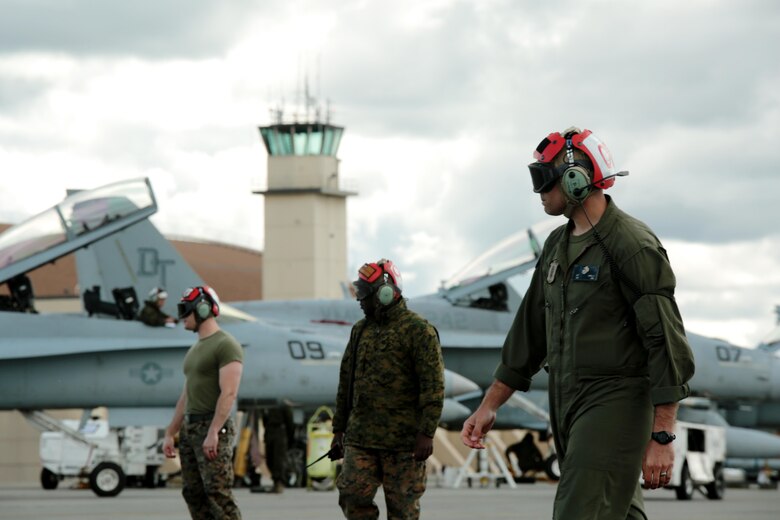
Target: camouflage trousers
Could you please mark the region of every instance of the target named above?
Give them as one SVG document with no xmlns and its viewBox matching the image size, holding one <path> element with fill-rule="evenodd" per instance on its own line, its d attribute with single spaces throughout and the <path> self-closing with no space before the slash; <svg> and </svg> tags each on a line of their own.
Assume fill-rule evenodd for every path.
<svg viewBox="0 0 780 520">
<path fill-rule="evenodd" d="M 379 486 L 383 486 L 388 514 L 388 520 L 417 520 L 421 512 L 419 502 L 426 488 L 426 462 L 414 460 L 413 452 L 403 452 L 387 450 L 367 449 L 346 445 L 343 467 L 337 481 L 339 492 L 339 503 L 347 520 L 378 520 L 379 511 L 374 499 Z"/>
<path fill-rule="evenodd" d="M 182 470 L 182 494 L 189 509 L 192 519 L 203 520 L 241 519 L 241 514 L 231 491 L 234 478 L 232 462 L 232 450 L 235 433 L 232 420 L 228 419 L 219 434 L 218 455 L 215 460 L 209 461 L 203 452 L 202 445 L 206 437 L 211 420 L 183 424 L 180 433 L 179 451 Z"/>
</svg>

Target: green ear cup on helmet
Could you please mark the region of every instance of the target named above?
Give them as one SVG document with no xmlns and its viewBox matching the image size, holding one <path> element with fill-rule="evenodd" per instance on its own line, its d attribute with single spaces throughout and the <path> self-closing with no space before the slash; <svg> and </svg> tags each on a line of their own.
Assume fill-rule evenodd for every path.
<svg viewBox="0 0 780 520">
<path fill-rule="evenodd" d="M 211 304 L 204 298 L 202 301 L 198 302 L 195 309 L 197 314 L 200 319 L 204 319 L 208 318 L 211 312 Z"/>
<path fill-rule="evenodd" d="M 571 166 L 565 170 L 561 178 L 561 187 L 564 194 L 568 199 L 574 202 L 581 202 L 585 200 L 591 191 L 591 184 L 589 172 L 584 168 L 580 166 Z"/>
<path fill-rule="evenodd" d="M 394 294 L 394 290 L 392 286 L 385 284 L 378 288 L 377 293 L 377 298 L 379 302 L 383 305 L 388 305 L 393 302 Z"/>
</svg>

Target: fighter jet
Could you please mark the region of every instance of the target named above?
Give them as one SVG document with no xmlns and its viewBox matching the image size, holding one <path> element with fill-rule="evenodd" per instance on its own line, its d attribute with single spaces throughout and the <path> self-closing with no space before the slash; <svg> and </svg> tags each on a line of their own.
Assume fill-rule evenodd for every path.
<svg viewBox="0 0 780 520">
<path fill-rule="evenodd" d="M 558 222 L 548 220 L 504 239 L 459 271 L 435 293 L 409 299 L 408 306 L 428 319 L 439 329 L 446 367 L 484 388 L 492 382 L 492 373 L 499 360 L 503 341 L 522 298 L 523 280 L 537 262 L 543 240 Z M 89 247 L 76 250 L 79 283 L 84 288 L 97 287 L 107 295 L 116 288 L 132 288 L 138 294 L 145 294 L 153 287 L 163 285 L 175 294 L 181 289 L 202 281 L 173 247 L 148 220 L 152 207 L 157 210 L 151 186 L 144 180 L 148 193 L 138 187 L 121 189 L 146 195 L 150 202 L 120 228 L 107 230 L 95 225 L 96 217 L 91 217 L 82 224 L 100 234 Z M 693 395 L 708 398 L 715 402 L 732 425 L 753 428 L 780 428 L 780 358 L 771 344 L 751 349 L 686 331 L 696 359 L 696 373 L 690 384 Z M 320 339 L 313 342 L 292 338 L 287 351 L 291 358 L 313 363 L 332 355 L 319 350 L 319 345 L 326 341 L 337 352 L 344 348 L 351 325 L 363 316 L 353 299 L 338 300 L 262 301 L 231 302 L 224 319 L 238 322 L 256 320 L 270 327 L 303 331 Z M 545 407 L 544 400 L 532 393 L 547 389 L 547 374 L 542 371 L 534 377 L 530 402 Z M 505 412 L 526 424 L 539 422 L 538 415 L 519 410 Z M 87 204 L 77 200 L 61 204 L 78 206 L 80 215 L 86 214 Z M 0 280 L 9 278 L 0 268 Z M 176 302 L 168 301 L 171 313 Z M 102 201 L 105 196 L 91 196 Z"/>
<path fill-rule="evenodd" d="M 108 405 L 115 409 L 143 407 L 147 419 L 149 407 L 171 406 L 181 387 L 181 357 L 194 338 L 182 330 L 152 329 L 130 320 L 100 319 L 101 315 L 133 316 L 131 303 L 135 294 L 146 294 L 153 286 L 166 286 L 173 294 L 203 282 L 147 218 L 158 209 L 148 180 L 136 180 L 82 193 L 32 219 L 0 236 L 0 281 L 7 281 L 12 294 L 8 307 L 18 311 L 26 306 L 24 272 L 76 250 L 79 283 L 85 290 L 85 311 L 93 316 L 32 315 L 0 312 L 0 326 L 14 331 L 0 340 L 0 408 L 62 408 Z M 504 338 L 521 298 L 522 284 L 513 280 L 535 266 L 543 238 L 553 225 L 536 226 L 505 239 L 457 274 L 435 294 L 409 299 L 409 306 L 438 326 L 450 385 L 458 400 L 448 399 L 446 423 L 457 430 L 471 408 L 478 404 L 482 389 L 490 384 Z M 335 393 L 336 371 L 352 324 L 362 315 L 354 300 L 346 300 L 233 302 L 223 306 L 222 325 L 237 337 L 246 349 L 247 363 L 238 406 L 244 407 L 278 404 L 282 400 L 297 404 L 318 403 Z M 762 405 L 780 401 L 780 372 L 778 359 L 765 350 L 742 349 L 725 342 L 688 333 L 697 361 L 697 373 L 691 384 L 693 392 L 742 411 L 749 404 Z M 541 371 L 519 408 L 503 407 L 496 427 L 546 429 L 546 374 Z M 756 414 L 753 426 L 768 425 L 763 416 Z"/>
<path fill-rule="evenodd" d="M 186 264 L 167 263 L 166 256 L 174 250 L 146 219 L 158 209 L 149 180 L 142 179 L 118 183 L 70 196 L 52 208 L 0 234 L 0 282 L 7 283 L 10 294 L 0 299 L 0 409 L 37 410 L 41 409 L 109 407 L 111 421 L 122 412 L 132 412 L 138 424 L 165 426 L 183 386 L 182 360 L 195 337 L 181 328 L 150 327 L 134 319 L 137 312 L 137 289 L 148 289 L 131 282 L 147 279 L 148 273 L 156 273 L 155 283 L 167 282 L 174 292 L 202 282 Z M 244 369 L 237 404 L 242 411 L 281 404 L 312 409 L 335 401 L 340 362 L 346 342 L 342 336 L 322 334 L 314 327 L 281 325 L 265 322 L 223 303 L 218 322 L 239 340 L 245 350 Z M 34 299 L 27 272 L 86 246 L 88 253 L 79 264 L 79 272 L 91 269 L 82 262 L 92 256 L 95 268 L 111 279 L 114 269 L 128 277 L 115 279 L 120 284 L 100 287 L 84 284 L 95 280 L 87 276 L 80 280 L 85 289 L 84 312 L 72 314 L 39 314 L 34 311 Z M 451 398 L 479 390 L 476 384 L 451 371 L 445 370 L 445 418 L 462 416 L 468 410 Z M 123 240 L 123 234 L 146 237 L 142 246 Z M 163 280 L 166 266 L 172 274 Z"/>
</svg>

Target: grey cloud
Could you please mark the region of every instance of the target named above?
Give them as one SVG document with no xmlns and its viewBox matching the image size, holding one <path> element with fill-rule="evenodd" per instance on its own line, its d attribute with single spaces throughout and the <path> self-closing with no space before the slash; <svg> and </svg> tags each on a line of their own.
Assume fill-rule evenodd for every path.
<svg viewBox="0 0 780 520">
<path fill-rule="evenodd" d="M 479 12 L 470 4 L 452 3 L 435 27 L 404 32 L 381 21 L 360 24 L 358 20 L 348 21 L 329 48 L 325 84 L 337 103 L 348 104 L 347 114 L 371 121 L 365 126 L 393 132 L 411 128 L 429 135 L 443 135 L 455 128 L 474 124 L 475 120 L 501 119 L 522 109 L 552 113 L 567 110 L 573 114 L 604 114 L 612 126 L 635 129 L 637 120 L 645 127 L 676 122 L 690 125 L 721 124 L 749 119 L 755 115 L 753 101 L 757 86 L 778 74 L 757 56 L 765 55 L 777 42 L 775 27 L 780 23 L 780 11 L 770 3 L 752 2 L 752 9 L 741 4 L 715 3 L 702 10 L 696 3 L 681 15 L 671 16 L 664 7 L 645 6 L 637 12 L 636 6 L 616 5 L 607 17 L 581 4 L 565 4 L 530 13 L 527 7 L 500 6 L 494 11 Z M 549 36 L 544 28 L 556 28 L 561 34 L 561 42 L 537 48 L 517 43 L 525 37 L 531 43 Z"/>
<path fill-rule="evenodd" d="M 140 0 L 129 2 L 78 0 L 5 0 L 0 7 L 0 53 L 38 51 L 92 55 L 135 55 L 155 59 L 178 57 L 198 57 L 222 55 L 251 18 L 247 16 L 248 7 L 260 11 L 266 4 L 243 0 L 225 2 L 217 0 L 190 1 L 184 0 Z"/>
<path fill-rule="evenodd" d="M 37 79 L 4 77 L 0 76 L 0 112 L 7 116 L 21 116 L 42 96 L 47 92 L 51 85 L 46 81 Z"/>
</svg>

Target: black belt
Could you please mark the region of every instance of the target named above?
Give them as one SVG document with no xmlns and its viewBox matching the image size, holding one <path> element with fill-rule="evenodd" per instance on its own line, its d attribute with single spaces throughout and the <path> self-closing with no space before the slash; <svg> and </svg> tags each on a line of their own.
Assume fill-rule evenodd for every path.
<svg viewBox="0 0 780 520">
<path fill-rule="evenodd" d="M 185 418 L 186 422 L 191 423 L 209 421 L 213 419 L 215 413 L 199 414 L 191 414 L 187 413 L 189 414 L 185 414 Z"/>
</svg>

